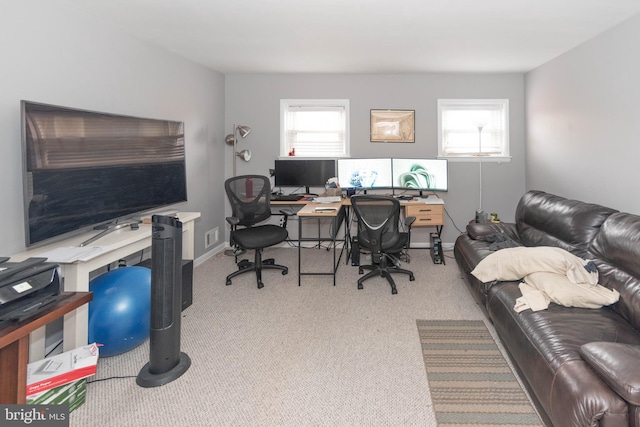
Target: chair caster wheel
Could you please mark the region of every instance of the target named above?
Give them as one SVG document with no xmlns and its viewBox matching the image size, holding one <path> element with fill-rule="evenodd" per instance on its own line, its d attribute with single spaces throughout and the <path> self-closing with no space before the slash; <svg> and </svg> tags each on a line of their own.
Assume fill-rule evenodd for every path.
<svg viewBox="0 0 640 427">
<path fill-rule="evenodd" d="M 398 293 L 397 289 L 395 288 L 392 289 L 392 294 L 394 294 L 394 295 Z"/>
<path fill-rule="evenodd" d="M 264 286 L 263 282 L 261 280 L 259 283 L 258 281 L 257 287 L 258 289 L 262 289 Z"/>
<path fill-rule="evenodd" d="M 363 289 L 363 285 L 362 284 L 358 284 L 357 289 L 362 290 Z"/>
<path fill-rule="evenodd" d="M 358 272 L 360 273 L 358 274 L 363 274 L 364 272 L 362 268 L 359 268 Z"/>
<path fill-rule="evenodd" d="M 227 279 L 226 282 L 226 286 L 228 286 L 232 284 L 232 281 L 229 279 Z"/>
<path fill-rule="evenodd" d="M 415 281 L 415 276 L 413 275 L 412 274 L 409 278 L 410 281 Z"/>
<path fill-rule="evenodd" d="M 288 270 L 282 270 L 282 275 L 287 275 L 288 274 Z"/>
</svg>

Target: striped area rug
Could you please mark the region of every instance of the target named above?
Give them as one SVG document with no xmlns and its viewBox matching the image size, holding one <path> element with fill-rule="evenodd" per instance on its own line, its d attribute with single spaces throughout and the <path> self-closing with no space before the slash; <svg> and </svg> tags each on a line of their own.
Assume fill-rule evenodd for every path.
<svg viewBox="0 0 640 427">
<path fill-rule="evenodd" d="M 417 320 L 418 328 L 427 375 L 435 413 L 439 427 L 466 427 L 499 426 L 503 427 L 544 426 L 486 327 L 482 321 L 448 320 Z"/>
</svg>

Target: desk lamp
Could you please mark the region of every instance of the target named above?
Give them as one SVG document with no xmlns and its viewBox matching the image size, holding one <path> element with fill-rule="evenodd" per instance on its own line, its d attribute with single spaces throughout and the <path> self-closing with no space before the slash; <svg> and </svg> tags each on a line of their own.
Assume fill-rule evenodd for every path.
<svg viewBox="0 0 640 427">
<path fill-rule="evenodd" d="M 236 152 L 236 146 L 238 142 L 238 138 L 236 136 L 236 130 L 239 136 L 244 139 L 251 131 L 250 127 L 242 125 L 235 125 L 234 123 L 233 132 L 234 133 L 226 135 L 225 140 L 226 144 L 232 146 L 233 176 L 234 178 L 236 175 L 236 157 L 239 157 L 245 161 L 249 161 L 251 157 L 251 153 L 250 150 L 243 150 L 240 152 Z"/>
</svg>

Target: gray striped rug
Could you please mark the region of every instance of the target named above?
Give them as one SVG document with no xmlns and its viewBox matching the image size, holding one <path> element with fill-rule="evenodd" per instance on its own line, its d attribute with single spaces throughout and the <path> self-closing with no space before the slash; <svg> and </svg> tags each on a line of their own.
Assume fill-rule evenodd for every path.
<svg viewBox="0 0 640 427">
<path fill-rule="evenodd" d="M 516 427 L 543 425 L 534 409 L 486 327 L 482 321 L 448 320 L 417 320 L 417 323 L 433 406 L 439 427 L 487 426 Z"/>
</svg>

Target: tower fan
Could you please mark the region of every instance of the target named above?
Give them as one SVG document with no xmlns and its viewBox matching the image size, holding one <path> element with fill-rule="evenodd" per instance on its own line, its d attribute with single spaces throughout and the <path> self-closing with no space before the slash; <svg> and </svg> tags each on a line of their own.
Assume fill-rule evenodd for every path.
<svg viewBox="0 0 640 427">
<path fill-rule="evenodd" d="M 137 377 L 136 382 L 140 387 L 154 387 L 164 385 L 178 378 L 190 368 L 191 361 L 188 355 L 180 351 L 181 321 L 181 274 L 182 238 L 182 223 L 176 218 L 158 215 L 152 215 L 151 299 L 150 326 L 150 361 L 143 366 Z"/>
</svg>

